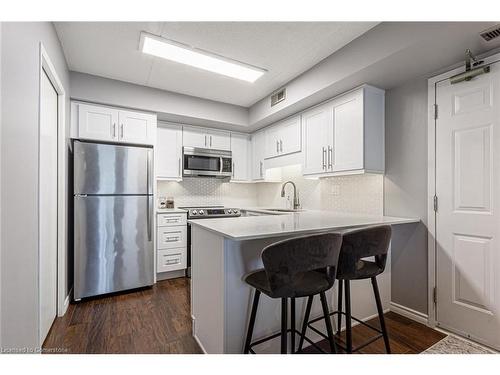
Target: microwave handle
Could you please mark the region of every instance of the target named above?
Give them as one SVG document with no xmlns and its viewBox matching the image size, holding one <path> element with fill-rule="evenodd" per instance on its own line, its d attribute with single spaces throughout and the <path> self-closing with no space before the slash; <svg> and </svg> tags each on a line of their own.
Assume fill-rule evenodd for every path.
<svg viewBox="0 0 500 375">
<path fill-rule="evenodd" d="M 224 158 L 220 157 L 220 171 L 218 172 L 222 173 L 223 169 L 223 159 Z"/>
</svg>

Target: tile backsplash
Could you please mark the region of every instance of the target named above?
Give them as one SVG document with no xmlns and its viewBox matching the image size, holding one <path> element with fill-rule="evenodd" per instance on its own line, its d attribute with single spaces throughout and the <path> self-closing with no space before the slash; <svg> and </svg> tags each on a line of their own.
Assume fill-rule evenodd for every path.
<svg viewBox="0 0 500 375">
<path fill-rule="evenodd" d="M 302 176 L 300 165 L 282 167 L 282 181 L 291 180 L 296 184 L 300 198 L 301 206 L 306 209 L 319 209 L 347 213 L 378 215 L 383 215 L 383 176 L 374 174 L 356 175 L 318 179 L 307 179 Z M 280 197 L 281 183 L 262 183 L 252 184 L 223 182 L 217 179 L 209 178 L 184 178 L 182 182 L 164 181 L 158 181 L 158 196 L 174 197 L 176 206 L 187 206 L 220 205 L 238 207 L 286 207 L 292 203 L 292 187 L 287 185 L 285 198 Z"/>
</svg>

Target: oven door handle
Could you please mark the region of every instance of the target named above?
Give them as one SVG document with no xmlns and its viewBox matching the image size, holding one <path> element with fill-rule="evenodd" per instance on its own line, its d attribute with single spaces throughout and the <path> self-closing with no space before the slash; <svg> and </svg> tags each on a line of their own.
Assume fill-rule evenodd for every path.
<svg viewBox="0 0 500 375">
<path fill-rule="evenodd" d="M 220 161 L 220 168 L 219 172 L 222 173 L 223 171 L 223 158 L 221 157 L 219 157 Z"/>
</svg>

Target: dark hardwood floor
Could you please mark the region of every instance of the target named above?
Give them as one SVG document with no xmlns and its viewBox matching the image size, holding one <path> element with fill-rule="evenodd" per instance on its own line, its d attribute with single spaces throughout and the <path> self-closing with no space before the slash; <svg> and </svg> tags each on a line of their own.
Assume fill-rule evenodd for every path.
<svg viewBox="0 0 500 375">
<path fill-rule="evenodd" d="M 168 353 L 177 354 L 202 353 L 192 335 L 189 301 L 189 279 L 180 278 L 171 280 L 160 281 L 154 287 L 123 294 L 102 297 L 71 304 L 64 317 L 57 318 L 43 346 L 45 353 Z M 419 353 L 436 343 L 446 335 L 391 312 L 386 314 L 386 321 L 393 353 Z M 354 347 L 372 336 L 372 331 L 359 325 L 353 328 Z M 383 341 L 378 340 L 363 349 L 361 353 L 385 353 Z M 369 322 L 378 327 L 378 320 L 374 319 Z M 308 349 L 304 352 L 315 353 L 315 348 Z M 320 344 L 328 348 L 326 341 Z"/>
</svg>

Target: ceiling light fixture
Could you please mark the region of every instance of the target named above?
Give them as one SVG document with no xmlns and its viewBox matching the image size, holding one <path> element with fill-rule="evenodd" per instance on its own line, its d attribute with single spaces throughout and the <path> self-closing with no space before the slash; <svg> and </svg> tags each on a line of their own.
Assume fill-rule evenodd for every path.
<svg viewBox="0 0 500 375">
<path fill-rule="evenodd" d="M 191 47 L 150 34 L 142 32 L 140 40 L 140 50 L 144 53 L 191 66 L 223 75 L 253 83 L 264 74 L 266 70 L 259 68 Z"/>
</svg>

